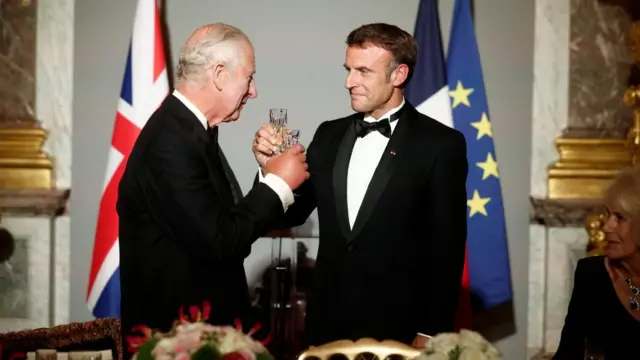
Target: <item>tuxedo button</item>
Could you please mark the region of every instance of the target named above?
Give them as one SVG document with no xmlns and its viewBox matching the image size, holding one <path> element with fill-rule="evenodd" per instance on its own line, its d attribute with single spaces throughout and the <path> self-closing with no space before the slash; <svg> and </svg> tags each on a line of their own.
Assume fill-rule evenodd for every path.
<svg viewBox="0 0 640 360">
<path fill-rule="evenodd" d="M 354 248 L 354 246 L 352 242 L 351 244 L 349 244 L 347 248 L 348 252 L 352 252 Z"/>
</svg>

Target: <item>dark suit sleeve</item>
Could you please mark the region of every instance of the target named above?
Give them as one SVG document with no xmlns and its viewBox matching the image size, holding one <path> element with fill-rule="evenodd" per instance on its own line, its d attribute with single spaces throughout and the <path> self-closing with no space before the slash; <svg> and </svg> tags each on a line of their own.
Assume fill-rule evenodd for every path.
<svg viewBox="0 0 640 360">
<path fill-rule="evenodd" d="M 219 195 L 210 178 L 205 158 L 195 146 L 178 134 L 166 133 L 157 137 L 145 156 L 150 173 L 150 183 L 155 184 L 153 197 L 157 202 L 155 209 L 167 223 L 165 225 L 175 237 L 184 244 L 194 257 L 209 260 L 221 260 L 233 257 L 244 257 L 250 250 L 251 244 L 268 229 L 268 225 L 283 213 L 283 206 L 277 194 L 265 184 L 256 185 L 236 206 L 222 206 Z"/>
<path fill-rule="evenodd" d="M 422 246 L 419 253 L 424 254 L 422 273 L 417 275 L 424 281 L 418 285 L 424 292 L 422 296 L 423 311 L 419 324 L 422 333 L 433 336 L 439 333 L 453 331 L 461 284 L 464 263 L 467 221 L 467 209 L 466 180 L 468 168 L 466 154 L 466 142 L 462 134 L 456 131 L 454 137 L 442 139 L 433 167 L 428 175 L 427 196 L 425 200 L 425 231 L 429 239 L 421 242 Z"/>
<path fill-rule="evenodd" d="M 592 278 L 586 268 L 584 259 L 578 262 L 574 277 L 574 284 L 564 324 L 558 349 L 553 358 L 554 360 L 575 359 L 580 359 L 584 358 L 585 332 L 585 325 L 584 320 L 589 318 L 588 312 L 586 308 L 585 299 L 589 299 L 593 294 L 589 294 L 587 282 Z"/>
<path fill-rule="evenodd" d="M 275 229 L 285 229 L 298 226 L 303 225 L 317 206 L 317 201 L 313 182 L 316 175 L 318 160 L 318 156 L 322 155 L 322 151 L 317 148 L 320 141 L 321 135 L 326 123 L 322 123 L 317 129 L 311 142 L 306 152 L 308 165 L 310 176 L 299 188 L 293 191 L 294 195 L 294 202 L 282 216 L 278 217 L 276 221 L 272 224 L 270 230 Z M 259 174 L 256 174 L 254 181 L 254 186 L 259 185 Z"/>
<path fill-rule="evenodd" d="M 272 225 L 271 229 L 284 229 L 303 225 L 316 207 L 317 204 L 313 186 L 313 181 L 311 175 L 310 178 L 303 183 L 299 188 L 294 191 L 294 202 L 283 215 L 276 220 Z"/>
</svg>

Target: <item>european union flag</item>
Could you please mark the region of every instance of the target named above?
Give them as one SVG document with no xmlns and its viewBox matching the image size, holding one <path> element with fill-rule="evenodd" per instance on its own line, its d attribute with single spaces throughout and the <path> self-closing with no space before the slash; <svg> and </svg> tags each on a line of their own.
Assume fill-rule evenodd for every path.
<svg viewBox="0 0 640 360">
<path fill-rule="evenodd" d="M 469 163 L 469 171 L 467 180 L 468 206 L 468 229 L 467 242 L 469 281 L 474 300 L 474 312 L 487 310 L 512 299 L 512 290 L 504 212 L 500 180 L 482 71 L 472 16 L 470 0 L 456 0 L 447 59 L 447 74 L 454 127 L 463 133 L 467 142 L 467 155 Z"/>
</svg>

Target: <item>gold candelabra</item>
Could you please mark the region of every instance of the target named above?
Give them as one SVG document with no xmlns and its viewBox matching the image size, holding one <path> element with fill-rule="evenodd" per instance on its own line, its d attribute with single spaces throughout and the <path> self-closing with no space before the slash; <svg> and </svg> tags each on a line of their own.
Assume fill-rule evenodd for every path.
<svg viewBox="0 0 640 360">
<path fill-rule="evenodd" d="M 624 104 L 632 108 L 633 119 L 632 124 L 628 131 L 625 145 L 629 149 L 631 157 L 631 165 L 638 166 L 640 159 L 640 86 L 632 85 L 627 90 L 624 95 Z"/>
</svg>

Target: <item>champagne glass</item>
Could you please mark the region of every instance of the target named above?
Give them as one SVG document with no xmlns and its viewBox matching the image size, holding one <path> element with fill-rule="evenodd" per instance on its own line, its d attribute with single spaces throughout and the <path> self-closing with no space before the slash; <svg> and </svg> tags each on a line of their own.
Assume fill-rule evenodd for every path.
<svg viewBox="0 0 640 360">
<path fill-rule="evenodd" d="M 281 152 L 281 146 L 283 142 L 283 130 L 288 126 L 287 109 L 272 108 L 269 112 L 269 122 L 275 130 L 276 142 L 278 148 L 277 153 Z"/>
<path fill-rule="evenodd" d="M 287 109 L 271 108 L 269 114 L 269 123 L 274 127 L 276 139 L 276 144 L 277 148 L 276 155 L 280 154 L 288 148 L 285 142 L 289 140 L 287 137 L 289 132 L 288 125 Z"/>
</svg>

